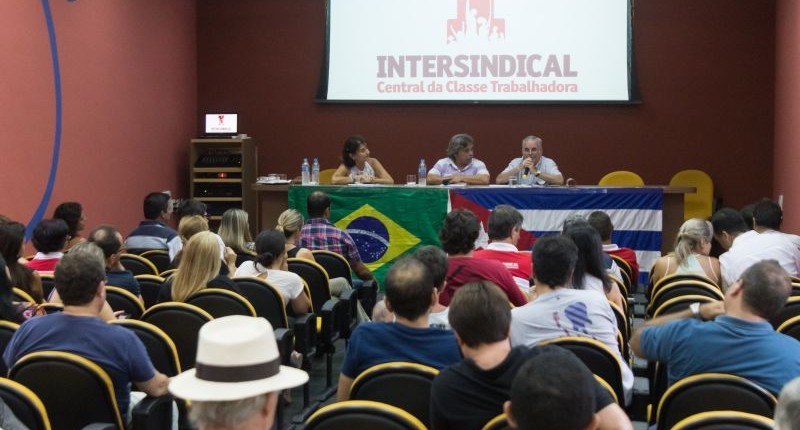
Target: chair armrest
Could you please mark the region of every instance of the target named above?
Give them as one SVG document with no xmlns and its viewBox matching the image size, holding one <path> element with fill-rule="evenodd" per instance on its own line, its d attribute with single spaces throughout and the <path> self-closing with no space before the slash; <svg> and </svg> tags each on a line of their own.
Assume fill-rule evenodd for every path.
<svg viewBox="0 0 800 430">
<path fill-rule="evenodd" d="M 309 313 L 298 316 L 294 320 L 294 324 L 295 344 L 294 349 L 305 356 L 309 354 L 313 353 L 316 343 L 317 336 L 316 315 L 313 313 Z"/>
<path fill-rule="evenodd" d="M 319 335 L 322 342 L 325 346 L 332 346 L 334 341 L 339 338 L 339 328 L 337 318 L 341 316 L 345 305 L 345 303 L 335 298 L 331 298 L 323 304 L 319 315 L 322 319 L 321 329 Z"/>
<path fill-rule="evenodd" d="M 349 339 L 351 333 L 357 324 L 358 302 L 358 293 L 354 290 L 348 290 L 343 292 L 339 297 L 340 300 L 346 303 L 345 309 L 340 320 L 340 333 L 343 338 Z"/>
<path fill-rule="evenodd" d="M 290 365 L 289 362 L 294 345 L 295 339 L 294 333 L 292 329 L 280 328 L 274 329 L 274 333 L 277 345 L 281 358 L 281 364 L 286 365 Z"/>
<path fill-rule="evenodd" d="M 367 315 L 371 315 L 374 307 L 377 301 L 378 286 L 377 282 L 373 280 L 368 280 L 370 281 L 365 281 L 361 288 L 358 289 L 358 296 L 361 303 Z"/>
<path fill-rule="evenodd" d="M 173 419 L 173 396 L 166 394 L 158 397 L 147 396 L 134 407 L 132 411 L 132 424 L 131 429 L 136 430 L 167 428 L 171 428 Z"/>
</svg>

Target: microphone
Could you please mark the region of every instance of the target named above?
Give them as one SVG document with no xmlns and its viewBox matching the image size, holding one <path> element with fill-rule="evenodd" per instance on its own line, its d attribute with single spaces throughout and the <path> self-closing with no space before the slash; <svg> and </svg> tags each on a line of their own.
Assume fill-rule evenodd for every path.
<svg viewBox="0 0 800 430">
<path fill-rule="evenodd" d="M 529 167 L 525 167 L 523 174 L 524 177 L 527 177 L 530 172 L 530 168 Z"/>
</svg>

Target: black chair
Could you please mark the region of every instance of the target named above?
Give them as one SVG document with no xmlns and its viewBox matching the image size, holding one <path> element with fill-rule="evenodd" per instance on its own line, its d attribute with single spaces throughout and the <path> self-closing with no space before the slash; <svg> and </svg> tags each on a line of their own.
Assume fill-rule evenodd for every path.
<svg viewBox="0 0 800 430">
<path fill-rule="evenodd" d="M 792 282 L 792 287 L 791 296 L 800 296 L 800 283 L 794 282 Z"/>
<path fill-rule="evenodd" d="M 590 338 L 574 336 L 566 336 L 547 340 L 540 342 L 541 345 L 548 344 L 554 344 L 569 350 L 575 354 L 594 374 L 602 379 L 612 387 L 619 404 L 624 406 L 624 394 L 622 382 L 622 364 L 613 351 L 601 342 Z"/>
<path fill-rule="evenodd" d="M 710 411 L 693 415 L 684 419 L 675 425 L 671 430 L 772 430 L 774 425 L 774 420 L 759 415 L 736 411 Z"/>
<path fill-rule="evenodd" d="M 697 295 L 706 296 L 715 300 L 724 300 L 724 296 L 721 290 L 716 286 L 707 283 L 694 280 L 681 280 L 662 285 L 654 294 L 648 306 L 648 315 L 652 316 L 652 313 L 664 303 L 676 297 L 687 295 Z"/>
<path fill-rule="evenodd" d="M 122 288 L 114 286 L 106 286 L 106 300 L 114 311 L 122 311 L 129 315 L 129 318 L 140 319 L 145 310 L 144 306 L 140 300 L 132 293 Z"/>
<path fill-rule="evenodd" d="M 144 306 L 146 310 L 156 304 L 157 304 L 158 295 L 161 287 L 165 280 L 163 277 L 152 275 L 139 275 L 135 277 L 140 286 L 140 293 L 144 302 Z"/>
<path fill-rule="evenodd" d="M 167 334 L 156 326 L 152 324 L 137 320 L 128 319 L 124 320 L 112 320 L 110 323 L 121 326 L 133 332 L 143 343 L 150 359 L 156 369 L 157 370 L 169 377 L 175 376 L 181 372 L 180 362 L 175 344 Z"/>
<path fill-rule="evenodd" d="M 0 355 L 1 357 L 14 334 L 19 327 L 19 325 L 10 321 L 0 320 Z M 0 369 L 1 375 L 8 375 L 8 370 L 3 360 L 0 360 Z"/>
<path fill-rule="evenodd" d="M 47 302 L 49 303 L 44 303 L 40 305 L 41 309 L 43 309 L 44 310 L 46 314 L 50 314 L 60 312 L 62 312 L 64 308 L 63 304 L 59 303 L 51 303 Z"/>
<path fill-rule="evenodd" d="M 691 304 L 696 302 L 703 303 L 715 302 L 717 299 L 702 295 L 687 294 L 672 298 L 661 304 L 653 313 L 654 318 L 688 309 Z"/>
<path fill-rule="evenodd" d="M 160 249 L 156 249 L 152 250 L 149 250 L 141 253 L 140 256 L 145 258 L 151 262 L 155 266 L 157 270 L 156 274 L 163 272 L 170 269 L 171 259 L 168 251 Z"/>
<path fill-rule="evenodd" d="M 112 381 L 102 368 L 89 360 L 72 353 L 53 351 L 40 351 L 26 355 L 19 359 L 10 371 L 10 378 L 30 389 L 40 398 L 46 409 L 54 430 L 70 430 L 79 429 L 94 423 L 105 423 L 114 425 L 118 430 L 125 430 L 116 400 Z M 169 428 L 172 420 L 172 399 L 169 395 L 156 398 L 148 397 L 134 407 L 132 418 L 134 429 Z M 59 383 L 54 383 L 53 378 L 55 374 Z"/>
<path fill-rule="evenodd" d="M 510 430 L 511 428 L 508 423 L 507 417 L 504 413 L 495 417 L 486 423 L 480 430 Z"/>
<path fill-rule="evenodd" d="M 22 384 L 6 378 L 0 378 L 0 397 L 3 401 L 20 421 L 30 430 L 50 430 L 51 427 L 48 415 L 42 402 L 36 394 Z"/>
<path fill-rule="evenodd" d="M 321 265 L 327 272 L 330 278 L 334 278 L 341 277 L 346 279 L 351 286 L 353 285 L 352 270 L 347 260 L 342 255 L 326 250 L 314 250 L 312 253 L 317 263 Z M 359 299 L 366 313 L 371 316 L 372 310 L 377 301 L 378 286 L 377 282 L 371 281 L 366 281 L 357 291 Z"/>
<path fill-rule="evenodd" d="M 794 297 L 789 297 L 783 308 L 777 316 L 770 320 L 770 322 L 774 328 L 778 328 L 785 322 L 796 316 L 800 315 L 800 297 L 796 297 L 792 296 Z"/>
<path fill-rule="evenodd" d="M 131 254 L 122 254 L 120 257 L 120 261 L 123 266 L 134 275 L 158 275 L 159 271 L 154 264 L 147 259 L 139 255 Z"/>
<path fill-rule="evenodd" d="M 425 425 L 430 427 L 430 399 L 433 380 L 439 372 L 437 369 L 420 364 L 405 362 L 390 362 L 373 366 L 365 370 L 356 377 L 351 386 L 349 400 L 367 400 L 379 402 L 395 406 L 409 413 L 418 419 Z"/>
<path fill-rule="evenodd" d="M 792 337 L 796 339 L 800 340 L 800 314 L 787 320 L 780 325 L 776 330 L 776 331 Z"/>
<path fill-rule="evenodd" d="M 190 369 L 195 367 L 195 363 L 199 331 L 203 324 L 214 319 L 209 313 L 195 306 L 179 302 L 164 302 L 156 305 L 148 309 L 142 316 L 141 320 L 154 325 L 166 333 L 175 343 L 182 369 Z"/>
<path fill-rule="evenodd" d="M 663 286 L 676 281 L 692 280 L 700 282 L 704 282 L 710 284 L 710 285 L 720 287 L 715 282 L 706 276 L 700 274 L 686 273 L 679 274 L 674 274 L 666 276 L 653 283 L 651 277 L 651 283 L 646 294 L 649 302 L 651 301 L 657 291 Z M 650 273 L 652 276 L 652 269 Z"/>
<path fill-rule="evenodd" d="M 40 273 L 41 283 L 42 281 L 43 298 L 45 302 L 49 300 L 50 295 L 55 288 L 54 274 L 46 274 Z"/>
<path fill-rule="evenodd" d="M 235 250 L 236 255 L 236 259 L 235 263 L 237 267 L 241 266 L 244 262 L 253 261 L 256 255 L 255 253 L 245 250 Z"/>
<path fill-rule="evenodd" d="M 242 315 L 256 317 L 256 311 L 247 299 L 238 293 L 229 290 L 213 288 L 206 288 L 192 295 L 186 299 L 186 303 L 196 306 L 204 310 L 216 318 L 232 315 Z"/>
<path fill-rule="evenodd" d="M 359 429 L 382 430 L 427 430 L 426 426 L 412 415 L 396 407 L 373 401 L 344 401 L 323 407 L 313 414 L 305 423 L 304 430 L 350 430 Z"/>
<path fill-rule="evenodd" d="M 177 272 L 177 269 L 169 269 L 159 273 L 159 276 L 165 279 L 167 279 Z"/>
<path fill-rule="evenodd" d="M 623 279 L 626 283 L 626 287 L 628 292 L 633 292 L 638 283 L 638 273 L 634 273 L 629 263 L 624 259 L 618 255 L 608 254 L 614 261 L 620 269 Z"/>
<path fill-rule="evenodd" d="M 663 395 L 656 411 L 656 422 L 657 430 L 665 430 L 672 429 L 677 423 L 686 418 L 702 412 L 726 410 L 732 410 L 749 413 L 766 417 L 772 417 L 777 402 L 775 397 L 765 389 L 746 379 L 733 375 L 717 373 L 703 373 L 684 378 L 674 383 Z"/>
<path fill-rule="evenodd" d="M 29 303 L 34 304 L 36 303 L 32 296 L 31 296 L 26 292 L 20 288 L 14 287 L 12 290 L 13 300 L 19 302 L 25 302 Z"/>
</svg>

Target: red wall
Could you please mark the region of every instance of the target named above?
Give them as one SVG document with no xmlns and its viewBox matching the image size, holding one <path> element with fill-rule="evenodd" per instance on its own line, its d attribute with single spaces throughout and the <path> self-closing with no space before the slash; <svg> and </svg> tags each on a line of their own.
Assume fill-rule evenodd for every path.
<svg viewBox="0 0 800 430">
<path fill-rule="evenodd" d="M 678 170 L 695 167 L 709 172 L 725 205 L 741 206 L 772 192 L 772 168 L 775 5 L 771 2 L 732 2 L 721 0 L 634 1 L 634 59 L 643 103 L 634 105 L 480 105 L 416 105 L 316 104 L 314 100 L 322 66 L 325 26 L 325 1 L 206 0 L 198 3 L 198 114 L 216 111 L 239 111 L 241 130 L 259 141 L 261 173 L 278 172 L 296 175 L 303 156 L 320 156 L 323 167 L 336 167 L 344 138 L 357 132 L 369 138 L 371 152 L 387 166 L 397 180 L 414 171 L 420 156 L 431 162 L 443 156 L 450 135 L 466 131 L 476 137 L 476 153 L 496 175 L 519 151 L 520 138 L 531 133 L 544 137 L 546 155 L 555 158 L 564 172 L 582 184 L 593 184 L 609 170 L 630 169 L 640 173 L 648 184 L 664 184 Z"/>
<path fill-rule="evenodd" d="M 63 97 L 63 124 L 60 155 L 52 196 L 44 216 L 49 217 L 57 204 L 66 200 L 82 201 L 90 227 L 100 223 L 115 223 L 126 234 L 142 217 L 142 199 L 148 191 L 169 189 L 179 196 L 186 194 L 188 143 L 195 130 L 196 96 L 195 2 L 191 0 L 118 0 L 88 1 L 49 0 L 57 40 Z M 0 193 L 0 213 L 25 223 L 29 222 L 39 204 L 48 181 L 54 145 L 55 119 L 54 79 L 47 28 L 41 1 L 2 1 L 0 5 L 0 85 L 0 181 L 5 185 Z"/>
<path fill-rule="evenodd" d="M 800 68 L 800 0 L 779 0 L 777 4 L 776 39 L 775 146 L 775 197 L 783 194 L 784 208 L 784 229 L 795 232 L 800 231 L 800 174 L 798 168 L 800 161 L 800 79 L 798 72 Z"/>
</svg>

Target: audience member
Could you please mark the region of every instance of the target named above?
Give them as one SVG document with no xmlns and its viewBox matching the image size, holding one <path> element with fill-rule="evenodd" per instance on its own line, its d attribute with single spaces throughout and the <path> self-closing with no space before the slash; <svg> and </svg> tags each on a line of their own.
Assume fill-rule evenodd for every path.
<svg viewBox="0 0 800 430">
<path fill-rule="evenodd" d="M 394 180 L 378 160 L 370 157 L 370 152 L 367 146 L 367 142 L 365 138 L 359 135 L 355 135 L 350 137 L 345 141 L 342 152 L 342 162 L 333 174 L 331 183 L 336 184 L 364 183 L 387 184 L 393 184 Z"/>
<path fill-rule="evenodd" d="M 55 209 L 53 215 L 53 219 L 61 219 L 65 221 L 68 227 L 68 234 L 70 238 L 65 245 L 65 252 L 69 251 L 73 246 L 85 240 L 79 233 L 84 230 L 86 218 L 83 214 L 83 209 L 81 204 L 77 202 L 65 202 L 58 205 Z"/>
<path fill-rule="evenodd" d="M 36 303 L 29 303 L 25 302 L 19 303 L 14 303 L 13 288 L 10 279 L 10 274 L 4 258 L 0 255 L 0 320 L 10 321 L 19 324 L 36 315 Z"/>
<path fill-rule="evenodd" d="M 374 276 L 361 259 L 354 241 L 347 232 L 336 227 L 329 221 L 331 209 L 330 199 L 327 194 L 321 191 L 314 191 L 307 197 L 307 207 L 309 218 L 301 229 L 300 236 L 297 246 L 301 248 L 307 248 L 313 250 L 328 250 L 344 256 L 348 261 L 353 271 L 364 281 L 374 280 Z"/>
<path fill-rule="evenodd" d="M 420 363 L 440 369 L 460 361 L 460 353 L 454 336 L 451 331 L 429 327 L 428 316 L 437 299 L 437 294 L 431 274 L 423 263 L 411 256 L 398 260 L 387 273 L 385 280 L 385 299 L 388 310 L 394 313 L 396 323 L 367 323 L 358 325 L 352 333 L 339 378 L 337 397 L 339 401 L 347 400 L 352 382 L 362 372 L 372 366 L 386 362 L 401 361 Z"/>
<path fill-rule="evenodd" d="M 744 220 L 739 212 L 730 208 L 724 208 L 719 210 L 712 216 L 715 238 L 726 251 L 719 258 L 723 288 L 727 288 L 739 279 L 742 273 L 749 267 L 759 261 L 766 259 L 775 259 L 791 275 L 797 275 L 800 265 L 800 253 L 797 248 L 787 236 L 777 231 L 762 227 L 763 234 L 754 229 L 748 231 Z M 762 222 L 771 223 L 775 220 L 769 220 L 762 212 Z"/>
<path fill-rule="evenodd" d="M 450 321 L 463 356 L 463 360 L 443 370 L 434 380 L 431 395 L 431 424 L 433 430 L 443 430 L 480 429 L 486 422 L 503 412 L 503 405 L 509 398 L 512 382 L 521 366 L 532 357 L 536 356 L 549 349 L 561 349 L 550 346 L 528 348 L 524 346 L 511 347 L 509 340 L 511 313 L 506 296 L 494 285 L 486 280 L 467 284 L 457 291 L 451 304 Z M 632 429 L 631 424 L 625 413 L 614 401 L 608 392 L 598 382 L 590 382 L 587 386 L 596 393 L 596 408 L 602 429 Z M 560 361 L 549 361 L 543 368 L 552 369 L 560 366 Z"/>
<path fill-rule="evenodd" d="M 289 258 L 300 258 L 312 261 L 316 261 L 313 253 L 308 249 L 295 245 L 299 240 L 300 234 L 304 221 L 302 214 L 298 211 L 294 209 L 288 209 L 281 213 L 277 220 L 276 230 L 283 232 L 286 238 L 286 242 L 287 254 Z"/>
<path fill-rule="evenodd" d="M 130 292 L 141 299 L 141 292 L 139 284 L 132 272 L 125 269 L 121 262 L 120 257 L 125 252 L 122 236 L 115 227 L 108 225 L 101 225 L 92 230 L 89 235 L 88 241 L 95 244 L 102 250 L 105 259 L 106 283 L 108 285 L 122 288 Z"/>
<path fill-rule="evenodd" d="M 572 224 L 565 227 L 563 235 L 571 239 L 578 249 L 578 257 L 572 277 L 573 288 L 580 290 L 593 290 L 605 295 L 607 299 L 624 309 L 623 297 L 616 282 L 612 281 L 604 264 L 603 258 L 609 258 L 602 250 L 602 246 L 598 232 L 585 222 Z M 616 277 L 620 279 L 619 269 L 613 261 L 611 261 Z"/>
<path fill-rule="evenodd" d="M 753 230 L 753 214 L 756 204 L 757 203 L 752 203 L 745 206 L 739 211 L 745 223 L 745 231 Z"/>
<path fill-rule="evenodd" d="M 544 340 L 565 336 L 580 336 L 592 338 L 605 344 L 620 362 L 626 405 L 630 402 L 633 383 L 633 374 L 622 358 L 616 335 L 617 331 L 616 319 L 605 295 L 595 290 L 582 290 L 567 287 L 578 260 L 578 247 L 567 236 L 545 236 L 537 240 L 533 248 L 533 263 L 536 268 L 535 282 L 536 300 L 524 306 L 513 309 L 510 336 L 512 346 L 532 346 Z"/>
<path fill-rule="evenodd" d="M 220 266 L 220 275 L 226 275 L 235 272 L 237 255 L 231 248 L 226 247 L 220 236 L 210 231 L 208 222 L 205 217 L 198 215 L 184 215 L 180 220 L 178 227 L 178 233 L 183 247 L 185 247 L 187 242 L 196 234 L 202 232 L 209 232 L 217 241 L 219 247 L 220 259 L 225 263 Z M 182 254 L 181 249 L 171 261 L 170 268 L 175 269 L 180 265 Z"/>
<path fill-rule="evenodd" d="M 446 282 L 446 277 L 448 269 L 448 258 L 446 253 L 436 246 L 428 245 L 419 248 L 414 252 L 414 257 L 425 265 L 431 275 L 437 294 L 441 294 Z M 448 308 L 443 305 L 437 300 L 430 312 L 429 317 L 429 325 L 435 328 L 450 329 L 448 318 Z"/>
<path fill-rule="evenodd" d="M 136 251 L 154 249 L 164 249 L 169 251 L 170 258 L 173 260 L 182 247 L 182 243 L 176 231 L 165 224 L 170 219 L 172 208 L 169 195 L 165 193 L 154 192 L 147 195 L 144 200 L 143 209 L 145 219 L 128 236 L 125 242 L 126 248 L 131 251 Z"/>
<path fill-rule="evenodd" d="M 308 312 L 311 307 L 311 301 L 304 289 L 303 279 L 296 274 L 288 271 L 287 262 L 287 254 L 285 248 L 285 237 L 283 233 L 275 230 L 263 230 L 256 238 L 255 245 L 257 254 L 254 261 L 246 261 L 235 272 L 235 277 L 257 277 L 267 281 L 278 289 L 282 296 L 285 303 L 291 307 L 295 313 L 300 314 Z"/>
<path fill-rule="evenodd" d="M 239 288 L 226 276 L 219 273 L 222 262 L 219 257 L 219 251 L 218 242 L 211 232 L 199 232 L 190 239 L 183 250 L 177 272 L 166 280 L 159 291 L 158 302 L 175 301 L 182 302 L 195 293 L 207 288 L 218 288 L 230 290 L 239 293 Z"/>
<path fill-rule="evenodd" d="M 488 224 L 488 233 L 491 243 L 485 248 L 474 252 L 474 257 L 499 261 L 508 269 L 514 280 L 523 291 L 529 292 L 533 272 L 530 252 L 520 252 L 516 245 L 520 237 L 523 219 L 522 214 L 516 209 L 509 205 L 497 205 L 489 215 Z"/>
<path fill-rule="evenodd" d="M 593 211 L 587 218 L 587 222 L 598 231 L 602 244 L 603 251 L 608 254 L 617 256 L 621 258 L 630 266 L 634 279 L 630 279 L 634 285 L 638 282 L 639 270 L 639 266 L 635 252 L 632 248 L 620 247 L 616 244 L 612 243 L 612 235 L 614 226 L 609 215 L 603 211 Z"/>
<path fill-rule="evenodd" d="M 81 254 L 81 255 L 85 254 L 92 258 L 104 261 L 104 252 L 94 243 L 86 241 L 74 245 L 70 253 L 76 255 Z M 117 312 L 113 311 L 107 301 L 103 305 L 98 317 L 104 321 L 111 321 L 118 318 L 116 317 L 122 313 L 122 311 Z M 50 294 L 46 301 L 50 303 L 61 304 L 63 303 L 58 291 L 55 287 Z"/>
<path fill-rule="evenodd" d="M 439 298 L 440 303 L 447 306 L 456 290 L 466 283 L 472 281 L 489 280 L 502 289 L 508 297 L 509 301 L 516 306 L 521 306 L 527 303 L 527 299 L 512 277 L 509 271 L 499 261 L 473 258 L 473 250 L 475 241 L 479 235 L 480 225 L 477 215 L 466 209 L 456 209 L 447 214 L 439 236 L 443 249 L 448 255 L 449 266 L 445 286 Z"/>
<path fill-rule="evenodd" d="M 200 430 L 241 430 L 273 428 L 279 394 L 283 390 L 304 384 L 308 381 L 308 376 L 304 371 L 281 365 L 272 327 L 266 319 L 243 316 L 226 316 L 207 323 L 200 329 L 195 369 L 188 370 L 173 378 L 169 385 L 170 392 L 177 397 L 191 401 L 190 420 Z"/>
<path fill-rule="evenodd" d="M 227 210 L 223 213 L 219 229 L 219 235 L 226 246 L 232 249 L 236 254 L 236 265 L 237 267 L 246 261 L 251 261 L 253 258 L 254 245 L 249 226 L 249 216 L 247 212 L 241 209 L 236 208 L 232 208 Z"/>
<path fill-rule="evenodd" d="M 130 399 L 131 383 L 150 396 L 166 395 L 168 378 L 155 370 L 143 344 L 133 332 L 122 327 L 106 323 L 98 317 L 105 304 L 105 271 L 101 251 L 73 250 L 58 265 L 55 272 L 55 287 L 64 303 L 64 311 L 30 319 L 21 325 L 12 338 L 3 355 L 4 362 L 10 369 L 21 358 L 27 354 L 38 351 L 64 351 L 80 355 L 94 362 L 106 372 L 113 383 L 117 405 L 122 416 L 127 418 Z M 92 244 L 86 244 L 86 248 L 98 248 Z"/>
<path fill-rule="evenodd" d="M 543 144 L 542 139 L 536 136 L 531 135 L 526 137 L 522 141 L 522 157 L 514 158 L 508 165 L 496 178 L 496 183 L 501 184 L 506 184 L 512 176 L 517 178 L 517 183 L 521 185 L 563 185 L 564 179 L 555 162 L 551 159 L 543 156 Z"/>
<path fill-rule="evenodd" d="M 19 288 L 29 294 L 33 298 L 36 303 L 42 303 L 44 299 L 43 294 L 42 282 L 39 274 L 20 261 L 23 251 L 23 247 L 25 227 L 22 223 L 8 220 L 8 222 L 0 223 L 0 255 L 5 259 L 10 275 L 10 281 L 13 287 Z"/>
<path fill-rule="evenodd" d="M 553 430 L 591 430 L 599 427 L 599 419 L 596 410 L 596 390 L 591 389 L 594 378 L 592 373 L 578 358 L 564 350 L 555 349 L 546 351 L 534 357 L 521 367 L 511 387 L 511 399 L 505 404 L 504 409 L 511 427 L 522 430 L 546 429 Z"/>
<path fill-rule="evenodd" d="M 692 218 L 683 223 L 676 237 L 674 252 L 657 260 L 651 270 L 651 278 L 653 283 L 668 275 L 686 273 L 704 275 L 717 284 L 720 284 L 720 261 L 709 255 L 714 234 L 713 226 L 709 221 L 697 218 Z"/>
<path fill-rule="evenodd" d="M 57 264 L 63 256 L 63 251 L 67 241 L 69 240 L 68 229 L 67 223 L 60 219 L 44 219 L 35 227 L 32 237 L 32 241 L 34 248 L 38 251 L 35 255 L 33 259 L 27 262 L 27 266 L 34 270 L 45 273 L 53 273 Z"/>
<path fill-rule="evenodd" d="M 800 376 L 786 384 L 781 391 L 778 400 L 774 416 L 774 430 L 800 430 Z"/>
<path fill-rule="evenodd" d="M 206 218 L 208 217 L 207 204 L 199 200 L 195 199 L 185 199 L 176 210 L 176 216 L 179 221 L 187 216 L 197 215 Z"/>
<path fill-rule="evenodd" d="M 474 185 L 488 185 L 490 181 L 490 174 L 483 162 L 474 158 L 474 140 L 469 134 L 456 134 L 450 139 L 447 151 L 447 157 L 438 160 L 432 168 L 428 171 L 427 178 L 427 184 L 432 185 L 455 183 L 464 183 Z"/>
<path fill-rule="evenodd" d="M 791 291 L 791 284 L 787 273 L 775 260 L 765 260 L 752 265 L 726 291 L 724 301 L 692 305 L 689 309 L 647 321 L 634 332 L 629 344 L 638 357 L 663 362 L 667 367 L 669 385 L 692 374 L 707 372 L 729 373 L 749 379 L 773 393 L 778 393 L 787 382 L 800 375 L 800 343 L 794 338 L 775 332 L 769 321 L 781 311 Z"/>
</svg>

